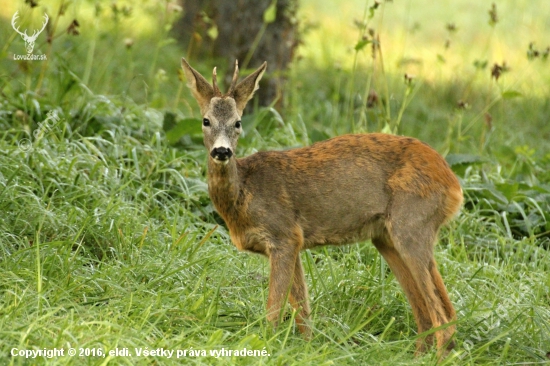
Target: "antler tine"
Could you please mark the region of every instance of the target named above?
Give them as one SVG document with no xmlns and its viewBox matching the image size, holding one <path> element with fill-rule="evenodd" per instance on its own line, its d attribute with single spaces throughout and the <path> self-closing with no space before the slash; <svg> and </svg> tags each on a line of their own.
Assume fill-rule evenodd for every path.
<svg viewBox="0 0 550 366">
<path fill-rule="evenodd" d="M 212 75 L 214 93 L 215 96 L 221 96 L 221 92 L 217 84 L 217 74 L 216 67 L 214 67 L 213 72 L 213 77 Z"/>
<path fill-rule="evenodd" d="M 44 23 L 41 30 L 40 29 L 40 33 L 44 30 L 48 23 L 49 18 L 47 14 L 45 12 L 44 14 Z"/>
<path fill-rule="evenodd" d="M 19 34 L 23 36 L 23 35 L 27 36 L 26 31 L 25 29 L 25 33 L 23 33 L 20 31 L 18 25 L 17 28 L 15 23 L 16 21 L 19 17 L 18 11 L 15 11 L 17 12 L 13 15 L 11 24 L 12 24 L 13 29 Z"/>
<path fill-rule="evenodd" d="M 229 90 L 227 94 L 230 95 L 233 93 L 237 83 L 238 79 L 239 70 L 238 65 L 238 60 L 236 60 L 235 63 L 235 68 L 231 84 Z"/>
<path fill-rule="evenodd" d="M 39 30 L 35 30 L 33 31 L 33 35 L 29 38 L 37 38 L 40 33 L 44 30 L 47 25 L 49 18 L 45 12 L 44 15 L 45 20 L 41 29 Z"/>
</svg>

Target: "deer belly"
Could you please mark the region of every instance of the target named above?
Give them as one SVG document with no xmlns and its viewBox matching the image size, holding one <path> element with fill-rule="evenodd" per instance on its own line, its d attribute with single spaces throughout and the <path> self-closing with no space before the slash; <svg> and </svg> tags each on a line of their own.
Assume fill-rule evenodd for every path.
<svg viewBox="0 0 550 366">
<path fill-rule="evenodd" d="M 305 248 L 311 248 L 320 245 L 335 245 L 348 244 L 367 240 L 382 233 L 385 222 L 385 214 L 382 212 L 364 212 L 361 214 L 355 214 L 349 211 L 345 213 L 341 212 L 330 216 L 322 215 L 304 222 L 302 224 L 304 235 L 304 244 Z"/>
</svg>

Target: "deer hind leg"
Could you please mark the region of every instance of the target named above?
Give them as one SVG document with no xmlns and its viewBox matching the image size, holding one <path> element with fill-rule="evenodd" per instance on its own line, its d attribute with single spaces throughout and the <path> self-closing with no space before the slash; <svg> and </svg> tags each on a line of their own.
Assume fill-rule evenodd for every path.
<svg viewBox="0 0 550 366">
<path fill-rule="evenodd" d="M 401 197 L 401 200 L 397 199 L 393 202 L 401 202 L 401 205 L 394 205 L 387 227 L 390 239 L 402 262 L 408 269 L 410 274 L 423 301 L 419 301 L 416 297 L 411 301 L 417 301 L 425 306 L 432 328 L 437 328 L 455 319 L 455 312 L 449 298 L 441 276 L 437 268 L 433 253 L 434 245 L 439 227 L 445 218 L 438 214 L 436 198 L 424 199 L 418 197 Z M 436 345 L 441 356 L 455 346 L 452 338 L 456 328 L 453 324 L 435 332 L 433 336 L 426 337 L 425 341 L 419 340 L 417 351 L 422 353 L 425 349 L 424 344 L 431 345 L 435 336 Z M 419 333 L 426 330 L 419 327 Z"/>
<path fill-rule="evenodd" d="M 447 290 L 445 286 L 442 278 L 438 270 L 436 261 L 432 258 L 433 262 L 431 266 L 431 274 L 433 282 L 437 290 L 437 294 L 440 298 L 443 304 L 444 309 L 448 320 L 456 320 L 456 313 L 454 308 L 448 296 Z"/>
<path fill-rule="evenodd" d="M 298 329 L 306 339 L 311 339 L 311 327 L 309 323 L 310 307 L 309 305 L 308 294 L 304 273 L 299 255 L 296 256 L 293 283 L 290 293 L 289 299 L 292 307 L 298 312 L 295 319 Z"/>
<path fill-rule="evenodd" d="M 372 242 L 388 264 L 391 270 L 402 287 L 411 306 L 419 334 L 429 330 L 432 326 L 432 320 L 423 295 L 421 290 L 414 279 L 407 265 L 400 256 L 398 251 L 394 247 L 388 236 L 383 238 L 374 238 Z M 429 335 L 425 340 L 418 338 L 417 345 L 417 350 L 423 353 L 426 344 L 433 345 L 433 335 Z"/>
</svg>

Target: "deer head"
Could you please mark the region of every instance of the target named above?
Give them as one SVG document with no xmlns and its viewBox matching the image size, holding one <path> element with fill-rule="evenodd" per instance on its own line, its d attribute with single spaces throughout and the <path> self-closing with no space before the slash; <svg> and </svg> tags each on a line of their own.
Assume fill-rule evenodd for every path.
<svg viewBox="0 0 550 366">
<path fill-rule="evenodd" d="M 42 28 L 39 30 L 34 30 L 31 36 L 27 35 L 27 29 L 23 32 L 19 31 L 19 27 L 16 27 L 16 21 L 19 16 L 18 11 L 13 15 L 11 23 L 13 28 L 16 32 L 22 36 L 25 43 L 25 47 L 29 55 L 34 50 L 35 42 L 38 36 L 45 28 L 47 24 L 49 19 L 46 13 L 44 15 L 44 22 Z"/>
<path fill-rule="evenodd" d="M 226 94 L 222 94 L 217 84 L 216 68 L 214 68 L 212 85 L 199 73 L 195 70 L 182 57 L 182 66 L 192 92 L 199 105 L 203 117 L 202 126 L 204 137 L 204 143 L 212 159 L 216 163 L 225 165 L 234 154 L 239 136 L 242 131 L 241 118 L 246 104 L 252 97 L 267 66 L 266 61 L 254 72 L 239 83 L 237 83 L 239 70 L 237 60 L 231 84 Z"/>
</svg>

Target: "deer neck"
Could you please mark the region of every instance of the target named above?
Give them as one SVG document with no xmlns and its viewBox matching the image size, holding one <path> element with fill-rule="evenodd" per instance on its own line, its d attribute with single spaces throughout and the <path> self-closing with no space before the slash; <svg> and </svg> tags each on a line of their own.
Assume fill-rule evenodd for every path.
<svg viewBox="0 0 550 366">
<path fill-rule="evenodd" d="M 216 163 L 209 159 L 208 164 L 208 188 L 210 197 L 216 208 L 224 219 L 235 214 L 237 209 L 240 192 L 240 183 L 236 160 L 233 156 L 226 165 Z"/>
</svg>

